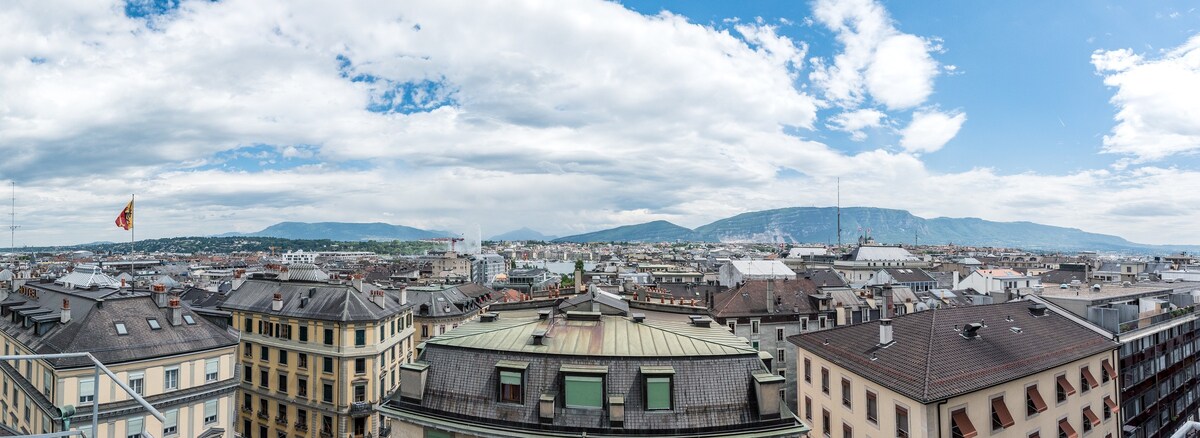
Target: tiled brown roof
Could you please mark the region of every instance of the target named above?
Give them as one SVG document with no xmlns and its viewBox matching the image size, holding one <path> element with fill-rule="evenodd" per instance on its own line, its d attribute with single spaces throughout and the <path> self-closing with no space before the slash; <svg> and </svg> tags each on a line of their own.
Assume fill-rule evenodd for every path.
<svg viewBox="0 0 1200 438">
<path fill-rule="evenodd" d="M 803 349 L 801 353 L 819 356 L 870 380 L 920 402 L 929 403 L 972 392 L 1049 369 L 1118 347 L 1114 341 L 1047 309 L 1046 316 L 1034 318 L 1028 309 L 1032 302 L 1014 301 L 1001 304 L 938 309 L 901 316 L 893 320 L 894 343 L 884 348 L 879 347 L 879 321 L 789 337 L 789 341 Z M 966 339 L 954 328 L 983 321 L 986 325 L 975 339 Z"/>
<path fill-rule="evenodd" d="M 768 280 L 753 280 L 744 282 L 740 287 L 714 295 L 713 315 L 718 318 L 745 316 L 768 315 L 767 294 Z M 777 279 L 774 283 L 774 294 L 780 301 L 776 306 L 776 314 L 788 315 L 795 314 L 811 314 L 815 309 L 808 295 L 817 293 L 818 287 L 809 279 L 799 278 L 785 281 Z"/>
</svg>

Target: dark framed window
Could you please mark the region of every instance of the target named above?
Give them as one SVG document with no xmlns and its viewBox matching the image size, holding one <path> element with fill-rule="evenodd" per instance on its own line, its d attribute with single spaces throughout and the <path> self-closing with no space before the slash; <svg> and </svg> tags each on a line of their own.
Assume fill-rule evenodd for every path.
<svg viewBox="0 0 1200 438">
<path fill-rule="evenodd" d="M 308 327 L 305 325 L 300 325 L 299 328 L 298 340 L 301 342 L 308 342 Z"/>
<path fill-rule="evenodd" d="M 266 361 L 270 361 L 269 347 L 265 346 L 260 346 L 260 355 L 259 360 Z"/>
<path fill-rule="evenodd" d="M 308 367 L 308 357 L 306 353 L 297 353 L 298 361 L 298 367 L 304 369 Z"/>
<path fill-rule="evenodd" d="M 673 409 L 673 392 L 672 377 L 668 375 L 647 375 L 645 379 L 646 410 L 669 410 Z"/>
<path fill-rule="evenodd" d="M 277 375 L 277 391 L 287 394 L 288 390 L 288 375 Z"/>
<path fill-rule="evenodd" d="M 355 329 L 355 346 L 365 346 L 365 340 L 366 338 L 364 329 Z"/>
<path fill-rule="evenodd" d="M 288 364 L 289 356 L 289 352 L 286 351 L 281 349 L 278 353 L 278 360 L 279 364 L 283 365 L 287 365 Z"/>
<path fill-rule="evenodd" d="M 806 420 L 811 421 L 813 417 L 812 416 L 812 401 L 810 397 L 806 396 L 804 398 L 804 414 Z"/>
<path fill-rule="evenodd" d="M 822 392 L 827 395 L 830 393 L 829 384 L 830 386 L 829 377 L 829 370 L 825 368 L 821 368 L 821 384 Z"/>
<path fill-rule="evenodd" d="M 499 388 L 498 389 L 498 398 L 500 402 L 523 404 L 524 399 L 523 382 L 523 371 L 516 369 L 498 369 Z"/>
<path fill-rule="evenodd" d="M 323 373 L 334 373 L 334 362 L 332 357 L 323 357 Z"/>
<path fill-rule="evenodd" d="M 866 391 L 866 414 L 867 420 L 874 424 L 878 424 L 878 401 L 877 396 L 874 392 Z"/>
<path fill-rule="evenodd" d="M 843 378 L 841 381 L 841 388 L 842 404 L 847 408 L 852 408 L 851 382 L 847 379 Z"/>
<path fill-rule="evenodd" d="M 355 374 L 365 374 L 366 370 L 365 358 L 356 358 L 355 361 Z"/>
<path fill-rule="evenodd" d="M 807 358 L 803 359 L 804 365 L 804 381 L 810 383 L 811 383 L 811 361 Z"/>
<path fill-rule="evenodd" d="M 830 437 L 831 433 L 831 417 L 829 411 L 822 409 L 822 432 L 825 437 Z"/>
<path fill-rule="evenodd" d="M 332 329 L 326 328 L 324 331 L 324 345 L 334 345 L 334 333 Z"/>
<path fill-rule="evenodd" d="M 896 419 L 895 423 L 896 427 L 896 438 L 909 438 L 909 422 L 908 411 L 905 407 L 897 406 L 895 408 L 895 415 Z"/>
<path fill-rule="evenodd" d="M 569 374 L 564 376 L 565 406 L 569 408 L 598 409 L 603 409 L 604 385 L 604 376 L 600 375 L 573 375 Z"/>
<path fill-rule="evenodd" d="M 247 316 L 244 320 L 243 330 L 247 332 L 248 333 L 253 333 L 252 329 L 253 325 L 252 318 L 248 317 Z"/>
<path fill-rule="evenodd" d="M 322 383 L 322 401 L 328 403 L 333 403 L 333 385 L 329 383 Z"/>
</svg>

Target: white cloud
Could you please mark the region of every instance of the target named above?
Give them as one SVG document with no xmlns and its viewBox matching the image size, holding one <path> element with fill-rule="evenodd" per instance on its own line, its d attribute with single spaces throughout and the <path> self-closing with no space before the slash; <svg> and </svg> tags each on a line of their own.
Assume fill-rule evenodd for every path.
<svg viewBox="0 0 1200 438">
<path fill-rule="evenodd" d="M 867 138 L 867 134 L 864 130 L 871 128 L 879 128 L 887 117 L 886 113 L 873 109 L 863 109 L 859 110 L 844 112 L 830 118 L 828 128 L 835 130 L 850 133 L 852 141 L 863 141 Z"/>
<path fill-rule="evenodd" d="M 1116 91 L 1110 102 L 1118 109 L 1115 118 L 1117 123 L 1103 141 L 1105 152 L 1132 155 L 1138 163 L 1158 160 L 1177 154 L 1190 154 L 1200 152 L 1200 35 L 1191 38 L 1187 43 L 1154 59 L 1146 59 L 1128 49 L 1094 52 L 1092 62 L 1099 73 L 1104 75 L 1104 83 Z"/>
<path fill-rule="evenodd" d="M 957 134 L 967 117 L 964 113 L 945 113 L 937 111 L 918 111 L 913 114 L 913 118 L 909 125 L 901 131 L 900 145 L 905 151 L 913 153 L 925 153 L 938 151 Z"/>
<path fill-rule="evenodd" d="M 922 38 L 900 32 L 882 5 L 873 0 L 818 0 L 814 5 L 814 14 L 818 21 L 835 32 L 838 42 L 844 46 L 844 50 L 835 56 L 831 64 L 822 63 L 809 77 L 824 91 L 826 98 L 844 107 L 857 107 L 869 96 L 890 109 L 907 109 L 923 104 L 932 92 L 933 79 L 938 75 L 938 65 L 928 53 L 932 50 L 938 49 Z"/>
</svg>

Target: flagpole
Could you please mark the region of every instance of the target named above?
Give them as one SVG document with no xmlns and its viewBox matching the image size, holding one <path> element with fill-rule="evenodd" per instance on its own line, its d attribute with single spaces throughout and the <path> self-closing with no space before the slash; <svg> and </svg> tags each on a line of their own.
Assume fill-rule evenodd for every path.
<svg viewBox="0 0 1200 438">
<path fill-rule="evenodd" d="M 130 251 L 130 273 L 131 279 L 130 286 L 130 290 L 133 290 L 136 278 L 134 267 L 134 258 L 135 236 L 135 222 L 133 217 L 133 211 L 135 208 L 134 204 L 135 198 L 135 194 L 131 194 L 131 200 L 130 205 L 131 209 L 130 220 L 131 242 Z"/>
</svg>

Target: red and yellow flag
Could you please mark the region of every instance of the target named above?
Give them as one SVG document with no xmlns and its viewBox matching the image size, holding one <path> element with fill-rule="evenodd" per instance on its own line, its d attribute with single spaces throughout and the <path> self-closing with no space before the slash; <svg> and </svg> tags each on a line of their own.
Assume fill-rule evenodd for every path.
<svg viewBox="0 0 1200 438">
<path fill-rule="evenodd" d="M 129 230 L 133 227 L 134 213 L 134 203 L 132 199 L 115 220 L 115 225 L 125 230 Z"/>
</svg>

